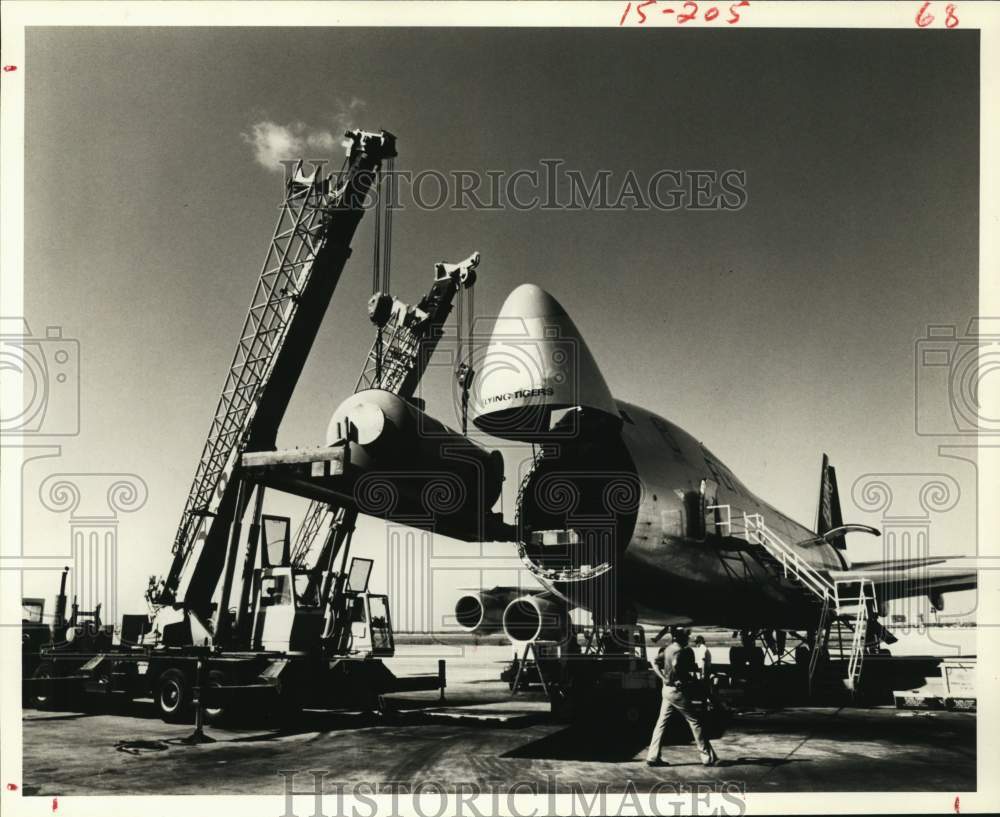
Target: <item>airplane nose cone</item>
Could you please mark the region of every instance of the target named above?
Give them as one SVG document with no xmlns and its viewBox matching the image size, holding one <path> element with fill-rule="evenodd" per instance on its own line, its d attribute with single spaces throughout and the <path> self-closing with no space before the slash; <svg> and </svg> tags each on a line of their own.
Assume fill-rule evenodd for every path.
<svg viewBox="0 0 1000 817">
<path fill-rule="evenodd" d="M 523 284 L 512 291 L 501 308 L 484 355 L 475 365 L 477 371 L 470 397 L 470 415 L 475 425 L 484 432 L 508 439 L 523 441 L 551 438 L 551 416 L 553 411 L 578 407 L 586 411 L 618 416 L 617 409 L 602 374 L 576 325 L 559 302 L 545 290 L 533 284 Z"/>
<path fill-rule="evenodd" d="M 535 318 L 553 319 L 567 315 L 566 311 L 550 293 L 535 284 L 523 284 L 511 291 L 503 305 L 499 317 L 528 319 Z"/>
</svg>

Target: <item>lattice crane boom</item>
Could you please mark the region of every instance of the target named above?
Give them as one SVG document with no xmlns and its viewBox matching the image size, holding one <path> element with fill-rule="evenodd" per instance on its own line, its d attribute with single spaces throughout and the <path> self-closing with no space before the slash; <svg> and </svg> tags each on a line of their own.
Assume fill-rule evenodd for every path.
<svg viewBox="0 0 1000 817">
<path fill-rule="evenodd" d="M 173 563 L 161 588 L 151 587 L 151 600 L 158 604 L 182 604 L 186 608 L 206 614 L 225 560 L 227 530 L 236 510 L 235 470 L 242 452 L 273 447 L 279 426 L 335 288 L 351 251 L 350 244 L 383 160 L 395 157 L 395 137 L 386 132 L 349 131 L 350 147 L 345 169 L 340 176 L 304 176 L 300 161 L 287 182 L 285 199 L 195 474 L 173 544 Z"/>
</svg>

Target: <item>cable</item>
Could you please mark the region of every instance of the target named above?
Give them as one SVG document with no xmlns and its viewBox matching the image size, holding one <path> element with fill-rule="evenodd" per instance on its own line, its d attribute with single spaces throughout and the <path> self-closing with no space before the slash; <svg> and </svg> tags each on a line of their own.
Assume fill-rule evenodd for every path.
<svg viewBox="0 0 1000 817">
<path fill-rule="evenodd" d="M 384 218 L 385 224 L 385 235 L 383 251 L 382 290 L 388 294 L 391 290 L 391 284 L 390 280 L 391 270 L 392 226 L 393 209 L 392 204 L 395 198 L 395 187 L 394 158 L 388 158 L 387 163 L 387 171 L 382 175 L 385 176 L 383 205 L 385 212 Z"/>
<path fill-rule="evenodd" d="M 372 295 L 376 295 L 380 290 L 380 281 L 381 277 L 380 270 L 381 218 L 381 185 L 382 179 L 379 166 L 375 168 L 376 175 L 375 182 L 372 186 L 376 196 L 374 233 L 373 256 L 372 287 Z"/>
<path fill-rule="evenodd" d="M 457 309 L 456 334 L 457 356 L 456 361 L 459 368 L 465 361 L 465 345 L 464 330 L 465 326 L 464 319 L 465 295 L 464 290 L 459 283 L 457 293 Z"/>
<path fill-rule="evenodd" d="M 475 335 L 474 331 L 475 319 L 475 284 L 473 283 L 468 289 L 468 322 L 467 327 L 468 359 L 468 366 L 472 367 L 475 350 Z"/>
</svg>

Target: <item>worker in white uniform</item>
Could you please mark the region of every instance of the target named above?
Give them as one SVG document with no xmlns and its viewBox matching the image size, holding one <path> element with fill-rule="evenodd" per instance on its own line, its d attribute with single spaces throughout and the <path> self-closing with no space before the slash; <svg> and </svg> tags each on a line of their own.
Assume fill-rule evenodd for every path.
<svg viewBox="0 0 1000 817">
<path fill-rule="evenodd" d="M 703 637 L 700 635 L 695 638 L 693 649 L 696 665 L 701 678 L 706 684 L 710 681 L 711 673 L 711 654 L 707 646 Z"/>
<path fill-rule="evenodd" d="M 646 763 L 650 766 L 666 765 L 660 757 L 661 745 L 667 721 L 672 710 L 678 711 L 688 722 L 701 755 L 703 766 L 715 766 L 719 759 L 704 733 L 688 691 L 698 682 L 694 653 L 688 644 L 689 634 L 686 629 L 677 629 L 673 635 L 673 642 L 662 653 L 662 666 L 659 655 L 653 665 L 653 669 L 663 682 L 661 706 L 648 751 Z"/>
</svg>

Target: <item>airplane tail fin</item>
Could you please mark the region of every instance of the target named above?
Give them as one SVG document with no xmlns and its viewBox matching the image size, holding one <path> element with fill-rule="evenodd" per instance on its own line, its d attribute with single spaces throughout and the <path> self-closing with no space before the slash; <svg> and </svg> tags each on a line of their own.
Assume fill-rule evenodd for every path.
<svg viewBox="0 0 1000 817">
<path fill-rule="evenodd" d="M 828 456 L 824 453 L 822 462 L 821 479 L 816 528 L 816 533 L 821 536 L 827 532 L 843 525 L 839 495 L 834 467 L 830 465 Z M 840 550 L 846 550 L 845 536 L 841 535 L 830 540 L 834 547 Z"/>
</svg>

